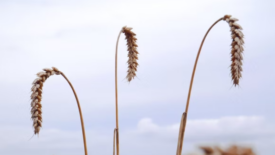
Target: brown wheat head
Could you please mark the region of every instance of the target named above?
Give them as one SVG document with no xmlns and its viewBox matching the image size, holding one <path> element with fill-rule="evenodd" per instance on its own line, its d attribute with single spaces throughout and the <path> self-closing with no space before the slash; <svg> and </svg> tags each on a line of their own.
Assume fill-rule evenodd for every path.
<svg viewBox="0 0 275 155">
<path fill-rule="evenodd" d="M 136 76 L 136 74 L 138 63 L 137 64 L 138 56 L 139 52 L 138 54 L 137 48 L 138 46 L 136 42 L 137 38 L 136 37 L 135 38 L 136 34 L 130 30 L 132 30 L 132 28 L 124 26 L 122 29 L 122 33 L 124 33 L 126 37 L 128 50 L 129 53 L 128 54 L 129 59 L 128 60 L 128 73 L 126 77 L 129 82 Z"/>
<path fill-rule="evenodd" d="M 216 147 L 215 148 L 209 147 L 199 147 L 203 150 L 204 154 L 205 155 L 255 155 L 255 154 L 251 148 L 238 146 L 234 145 L 225 150 L 220 149 L 222 148 Z"/>
<path fill-rule="evenodd" d="M 231 28 L 231 34 L 232 40 L 231 47 L 232 45 L 231 56 L 231 62 L 232 60 L 231 67 L 231 74 L 234 86 L 239 85 L 239 80 L 242 76 L 241 71 L 242 73 L 242 64 L 243 56 L 242 56 L 244 49 L 243 47 L 244 43 L 244 35 L 241 30 L 242 30 L 242 27 L 237 23 L 238 19 L 230 17 L 232 16 L 230 15 L 225 15 L 223 19 L 224 20 L 229 23 L 229 25 Z"/>
<path fill-rule="evenodd" d="M 47 68 L 42 70 L 44 70 L 44 71 L 37 73 L 38 78 L 35 79 L 32 84 L 33 84 L 32 88 L 31 89 L 32 92 L 31 97 L 31 117 L 33 121 L 34 134 L 39 134 L 40 129 L 42 126 L 42 107 L 41 103 L 42 97 L 42 90 L 44 82 L 52 75 L 57 74 L 55 75 L 59 75 L 61 73 L 57 68 L 53 67 L 52 68 L 52 69 Z"/>
</svg>

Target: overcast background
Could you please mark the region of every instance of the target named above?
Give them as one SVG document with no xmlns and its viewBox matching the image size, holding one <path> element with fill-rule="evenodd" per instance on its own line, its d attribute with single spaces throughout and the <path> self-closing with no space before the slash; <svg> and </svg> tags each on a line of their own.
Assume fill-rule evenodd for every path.
<svg viewBox="0 0 275 155">
<path fill-rule="evenodd" d="M 69 155 L 84 154 L 79 114 L 73 94 L 69 86 L 61 76 L 52 76 L 46 82 L 43 89 L 43 126 L 38 137 L 33 135 L 32 122 L 30 118 L 30 90 L 32 81 L 36 78 L 35 74 L 43 69 L 54 66 L 64 72 L 71 81 L 78 93 L 84 117 L 89 154 L 108 155 L 112 154 L 113 129 L 115 128 L 115 104 L 114 67 L 115 45 L 118 33 L 124 25 L 132 27 L 138 38 L 139 64 L 137 77 L 129 84 L 125 78 L 127 69 L 127 54 L 125 36 L 121 36 L 119 45 L 118 66 L 120 145 L 121 155 L 149 155 L 156 154 L 160 155 L 175 154 L 180 119 L 185 107 L 191 74 L 198 48 L 205 33 L 212 23 L 226 14 L 230 14 L 239 19 L 245 35 L 245 46 L 243 68 L 243 77 L 238 88 L 232 85 L 230 73 L 230 50 L 231 38 L 228 24 L 222 21 L 213 28 L 205 42 L 198 65 L 193 87 L 183 150 L 183 154 L 198 152 L 197 147 L 203 145 L 217 145 L 226 147 L 232 144 L 253 147 L 258 155 L 273 155 L 275 151 L 275 116 L 274 111 L 275 73 L 274 68 L 275 32 L 274 11 L 275 1 L 269 0 L 161 0 L 99 0 L 0 0 L 0 136 L 0 155 Z"/>
</svg>

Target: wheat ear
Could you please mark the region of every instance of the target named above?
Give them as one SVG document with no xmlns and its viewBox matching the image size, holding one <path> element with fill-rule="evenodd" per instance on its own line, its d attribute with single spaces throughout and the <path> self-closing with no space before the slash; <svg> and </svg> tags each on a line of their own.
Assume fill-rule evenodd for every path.
<svg viewBox="0 0 275 155">
<path fill-rule="evenodd" d="M 121 31 L 120 31 L 118 36 L 116 45 L 115 62 L 115 85 L 116 103 L 116 126 L 114 134 L 114 138 L 116 145 L 114 143 L 114 146 L 116 146 L 116 154 L 119 155 L 119 133 L 118 114 L 118 96 L 117 77 L 117 60 L 118 46 L 119 40 L 121 33 L 124 33 L 126 37 L 128 50 L 128 69 L 126 79 L 127 77 L 128 82 L 130 82 L 136 75 L 136 74 L 138 63 L 137 64 L 138 56 L 139 52 L 138 54 L 137 48 L 138 46 L 136 42 L 137 38 L 135 37 L 136 35 L 133 31 L 132 33 L 132 28 L 124 26 Z"/>
<path fill-rule="evenodd" d="M 234 86 L 239 85 L 239 80 L 242 76 L 241 71 L 242 73 L 242 62 L 243 58 L 242 54 L 244 50 L 243 46 L 244 42 L 244 36 L 241 30 L 242 30 L 242 27 L 237 23 L 238 19 L 234 18 L 230 18 L 232 17 L 229 15 L 225 15 L 223 19 L 224 20 L 229 23 L 229 25 L 231 29 L 231 36 L 232 40 L 231 47 L 232 45 L 231 54 L 231 62 L 232 60 L 231 67 L 231 75 L 233 82 Z"/>
<path fill-rule="evenodd" d="M 139 52 L 138 54 L 137 48 L 138 46 L 136 42 L 137 38 L 135 37 L 136 35 L 135 33 L 131 31 L 133 29 L 129 27 L 126 27 L 126 26 L 122 28 L 122 33 L 124 33 L 127 41 L 128 53 L 129 51 L 128 56 L 128 73 L 126 77 L 129 82 L 136 76 L 136 74 L 138 63 L 137 64 L 138 56 Z"/>
<path fill-rule="evenodd" d="M 238 146 L 234 145 L 225 150 L 220 149 L 222 148 L 217 147 L 211 148 L 213 147 L 200 147 L 201 149 L 204 153 L 204 155 L 255 155 L 255 154 L 251 148 Z"/>
<path fill-rule="evenodd" d="M 184 119 L 186 119 L 186 120 L 180 122 L 185 123 L 185 125 L 180 125 L 184 127 L 180 129 L 179 133 L 179 137 L 182 137 L 182 141 L 184 138 L 184 136 L 186 125 L 189 105 L 190 101 L 192 87 L 196 69 L 197 64 L 200 54 L 203 44 L 207 36 L 210 31 L 219 21 L 224 20 L 228 22 L 231 28 L 231 36 L 233 40 L 231 44 L 232 45 L 231 56 L 232 63 L 231 66 L 231 71 L 233 83 L 235 86 L 240 84 L 239 83 L 239 79 L 241 78 L 242 65 L 242 61 L 243 57 L 242 58 L 243 46 L 244 43 L 243 38 L 244 36 L 242 32 L 241 33 L 242 27 L 238 24 L 235 22 L 239 20 L 235 18 L 231 18 L 231 15 L 225 15 L 225 16 L 219 19 L 209 28 L 204 37 L 199 48 L 199 49 L 195 62 L 191 78 L 188 95 L 185 111 L 185 115 Z M 182 144 L 179 140 L 178 142 L 177 155 L 181 155 L 183 143 Z M 178 144 L 181 143 L 181 145 Z"/>
<path fill-rule="evenodd" d="M 40 130 L 40 129 L 42 126 L 42 107 L 41 103 L 42 97 L 42 91 L 44 82 L 52 75 L 62 75 L 66 80 L 70 86 L 75 96 L 77 103 L 80 116 L 81 123 L 82 129 L 83 139 L 85 155 L 88 155 L 86 143 L 86 140 L 85 131 L 83 118 L 79 101 L 76 93 L 72 85 L 68 79 L 65 75 L 65 74 L 58 70 L 58 69 L 54 67 L 53 66 L 51 70 L 50 68 L 43 69 L 44 71 L 37 73 L 38 78 L 35 79 L 32 84 L 33 84 L 32 88 L 31 89 L 32 92 L 31 97 L 31 117 L 33 121 L 34 134 L 39 134 Z"/>
<path fill-rule="evenodd" d="M 200 148 L 205 154 L 206 155 L 212 155 L 214 153 L 214 149 L 210 147 L 200 147 Z"/>
</svg>

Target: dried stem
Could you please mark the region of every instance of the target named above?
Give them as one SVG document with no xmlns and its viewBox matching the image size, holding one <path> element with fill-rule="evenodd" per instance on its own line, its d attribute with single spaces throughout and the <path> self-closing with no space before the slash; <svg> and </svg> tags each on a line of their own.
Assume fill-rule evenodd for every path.
<svg viewBox="0 0 275 155">
<path fill-rule="evenodd" d="M 117 147 L 116 143 L 117 144 L 116 140 L 118 136 L 118 133 L 116 127 L 114 130 L 113 143 L 113 155 L 115 155 L 116 145 Z"/>
<path fill-rule="evenodd" d="M 185 121 L 181 121 L 181 125 L 179 125 L 184 127 L 182 128 L 181 128 L 179 132 L 180 132 L 182 138 L 182 142 L 184 138 L 186 123 L 187 121 L 188 110 L 190 99 L 192 87 L 195 74 L 197 64 L 200 54 L 203 44 L 206 38 L 206 37 L 214 25 L 216 24 L 224 18 L 221 18 L 215 22 L 208 30 L 205 35 L 202 41 L 196 58 L 194 66 L 192 75 L 190 84 L 189 91 L 188 95 L 187 102 L 185 110 Z M 180 141 L 178 141 L 178 145 L 177 154 L 175 155 L 181 155 L 182 152 L 183 142 L 180 144 L 179 145 Z"/>
<path fill-rule="evenodd" d="M 80 103 L 78 99 L 78 97 L 75 90 L 74 89 L 73 85 L 71 83 L 68 79 L 64 74 L 62 71 L 61 74 L 66 80 L 70 86 L 74 94 L 75 98 L 77 102 L 79 112 L 81 123 L 82 131 L 83 139 L 84 149 L 85 155 L 88 155 L 88 153 L 86 141 L 86 136 L 85 131 L 84 122 L 81 109 Z"/>
<path fill-rule="evenodd" d="M 183 142 L 184 135 L 184 131 L 186 123 L 186 115 L 185 111 L 182 115 L 181 123 L 180 124 L 179 135 L 178 140 L 177 151 L 176 155 L 181 155 Z"/>
<path fill-rule="evenodd" d="M 122 29 L 119 33 L 117 40 L 116 46 L 115 61 L 115 89 L 116 105 L 116 128 L 115 130 L 117 134 L 119 132 L 118 128 L 119 130 L 118 115 L 118 93 L 117 78 L 117 58 L 118 48 L 119 38 L 122 32 Z M 119 137 L 117 137 L 115 138 L 116 142 L 116 147 L 117 155 L 119 155 Z"/>
<path fill-rule="evenodd" d="M 185 110 L 186 114 L 188 114 L 189 103 L 190 101 L 191 94 L 193 82 L 194 78 L 197 65 L 198 60 L 201 52 L 202 47 L 207 36 L 210 31 L 214 26 L 215 25 L 224 18 L 221 18 L 219 19 L 209 28 L 204 37 L 202 41 L 198 52 L 197 55 L 194 66 L 193 70 L 190 84 L 189 89 L 188 95 L 187 102 Z"/>
</svg>

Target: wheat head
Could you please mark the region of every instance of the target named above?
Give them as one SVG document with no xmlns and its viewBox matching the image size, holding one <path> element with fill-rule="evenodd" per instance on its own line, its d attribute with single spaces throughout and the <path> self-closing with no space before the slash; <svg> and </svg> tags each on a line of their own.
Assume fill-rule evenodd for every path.
<svg viewBox="0 0 275 155">
<path fill-rule="evenodd" d="M 231 34 L 232 40 L 231 47 L 232 45 L 231 54 L 231 62 L 232 60 L 231 67 L 231 74 L 234 86 L 239 85 L 239 80 L 242 76 L 241 71 L 242 73 L 242 64 L 243 56 L 242 56 L 244 49 L 243 47 L 244 43 L 244 35 L 241 30 L 242 30 L 242 27 L 237 23 L 238 19 L 231 17 L 231 15 L 225 15 L 223 19 L 224 20 L 229 23 L 229 25 L 231 29 Z"/>
<path fill-rule="evenodd" d="M 255 155 L 255 154 L 251 148 L 238 146 L 234 145 L 225 150 L 223 150 L 219 147 L 213 147 L 215 148 L 209 147 L 200 147 L 201 149 L 204 153 L 204 155 Z"/>
<path fill-rule="evenodd" d="M 128 68 L 127 75 L 126 77 L 129 82 L 136 76 L 136 74 L 138 63 L 137 64 L 138 56 L 139 52 L 138 54 L 137 48 L 138 46 L 136 42 L 137 38 L 136 37 L 135 38 L 136 34 L 130 30 L 132 30 L 132 28 L 124 26 L 122 29 L 122 33 L 124 33 L 126 37 L 128 50 L 129 53 L 128 54 L 129 59 L 128 60 Z"/>
<path fill-rule="evenodd" d="M 53 67 L 51 68 L 53 69 L 47 68 L 43 69 L 44 71 L 37 73 L 38 78 L 35 79 L 32 84 L 33 85 L 31 89 L 32 92 L 31 97 L 31 117 L 33 121 L 34 134 L 39 134 L 40 129 L 42 126 L 42 107 L 41 103 L 42 97 L 42 90 L 44 82 L 52 75 L 57 74 L 55 75 L 59 75 L 61 73 L 57 68 Z"/>
</svg>

